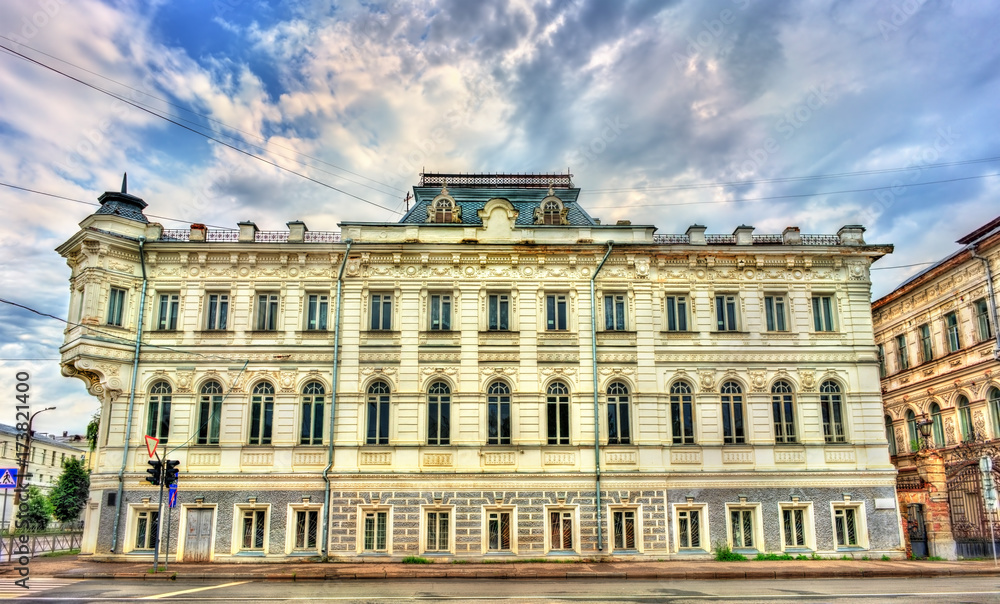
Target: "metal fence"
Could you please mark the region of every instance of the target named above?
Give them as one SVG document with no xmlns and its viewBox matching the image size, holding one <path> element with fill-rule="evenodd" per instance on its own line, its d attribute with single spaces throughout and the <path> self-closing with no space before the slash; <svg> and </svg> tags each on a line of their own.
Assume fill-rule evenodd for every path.
<svg viewBox="0 0 1000 604">
<path fill-rule="evenodd" d="M 22 535 L 3 535 L 0 539 L 0 563 L 5 563 L 17 560 L 20 556 L 36 557 L 46 553 L 80 549 L 82 540 L 82 530 L 72 531 L 45 533 L 29 533 Z M 21 540 L 27 535 L 27 543 Z"/>
</svg>

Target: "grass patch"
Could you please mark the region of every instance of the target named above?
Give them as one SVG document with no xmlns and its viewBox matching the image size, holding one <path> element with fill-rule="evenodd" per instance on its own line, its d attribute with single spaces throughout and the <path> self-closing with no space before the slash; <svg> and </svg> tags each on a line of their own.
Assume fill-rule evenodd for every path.
<svg viewBox="0 0 1000 604">
<path fill-rule="evenodd" d="M 46 553 L 41 556 L 46 558 L 63 556 L 70 555 L 75 555 L 80 553 L 80 549 L 71 549 L 71 550 L 51 552 Z"/>
<path fill-rule="evenodd" d="M 936 556 L 928 556 L 925 560 L 932 561 L 942 561 L 946 560 L 942 557 Z"/>
<path fill-rule="evenodd" d="M 450 561 L 453 564 L 468 564 L 471 562 L 468 560 L 463 560 L 458 559 Z"/>
<path fill-rule="evenodd" d="M 890 561 L 890 557 L 887 555 L 882 555 L 881 557 L 881 561 Z"/>
<path fill-rule="evenodd" d="M 771 553 L 758 553 L 754 559 L 755 560 L 767 561 L 788 560 L 794 560 L 795 558 L 789 554 L 785 553 L 783 554 Z"/>
<path fill-rule="evenodd" d="M 728 544 L 719 543 L 715 545 L 714 556 L 716 561 L 745 561 L 748 559 L 744 555 L 732 551 Z"/>
<path fill-rule="evenodd" d="M 402 564 L 431 564 L 434 562 L 424 557 L 416 556 L 407 556 L 402 559 Z"/>
</svg>

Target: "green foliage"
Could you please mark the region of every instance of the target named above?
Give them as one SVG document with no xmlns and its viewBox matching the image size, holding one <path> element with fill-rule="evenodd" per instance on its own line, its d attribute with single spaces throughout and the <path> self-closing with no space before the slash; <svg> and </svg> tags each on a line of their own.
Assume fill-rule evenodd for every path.
<svg viewBox="0 0 1000 604">
<path fill-rule="evenodd" d="M 100 417 L 100 411 L 95 412 L 87 426 L 86 435 L 90 451 L 94 451 L 96 449 L 98 437 Z"/>
<path fill-rule="evenodd" d="M 407 556 L 402 559 L 402 563 L 407 564 L 430 564 L 434 562 L 426 558 L 418 556 Z"/>
<path fill-rule="evenodd" d="M 810 558 L 811 557 L 804 555 L 806 554 L 800 554 L 796 556 L 795 555 L 795 560 L 809 560 Z"/>
<path fill-rule="evenodd" d="M 18 515 L 21 525 L 21 532 L 37 532 L 44 531 L 52 516 L 53 506 L 49 500 L 36 485 L 30 485 L 22 497 L 21 504 L 22 508 Z"/>
<path fill-rule="evenodd" d="M 932 561 L 944 561 L 945 559 L 941 557 L 937 556 L 928 556 L 925 560 Z"/>
<path fill-rule="evenodd" d="M 786 560 L 792 560 L 796 558 L 786 553 L 782 554 L 770 553 L 758 553 L 754 559 L 757 560 L 767 561 Z"/>
<path fill-rule="evenodd" d="M 727 544 L 721 543 L 716 543 L 714 550 L 715 561 L 743 561 L 747 560 L 746 556 L 736 552 L 733 552 Z"/>
<path fill-rule="evenodd" d="M 810 556 L 811 559 L 816 560 L 820 560 L 821 558 L 817 553 L 813 552 Z"/>
<path fill-rule="evenodd" d="M 41 557 L 56 557 L 70 555 L 76 555 L 80 553 L 80 549 L 72 549 L 69 550 L 49 552 L 42 554 Z"/>
<path fill-rule="evenodd" d="M 890 557 L 887 555 L 882 555 L 881 557 L 881 561 L 890 561 Z"/>
<path fill-rule="evenodd" d="M 870 557 L 868 556 L 862 556 L 861 560 L 864 561 L 869 561 L 870 559 Z"/>
<path fill-rule="evenodd" d="M 853 560 L 853 557 L 846 555 L 842 555 L 844 556 L 841 556 L 840 560 Z"/>
<path fill-rule="evenodd" d="M 450 562 L 453 564 L 468 564 L 471 562 L 468 560 L 461 560 L 457 559 Z"/>
<path fill-rule="evenodd" d="M 89 472 L 85 469 L 81 460 L 75 457 L 68 457 L 63 464 L 63 471 L 49 497 L 52 504 L 54 517 L 61 522 L 69 522 L 77 520 L 87 503 L 89 495 Z"/>
<path fill-rule="evenodd" d="M 910 443 L 910 452 L 916 452 L 920 450 L 920 444 L 919 440 L 911 440 Z"/>
</svg>

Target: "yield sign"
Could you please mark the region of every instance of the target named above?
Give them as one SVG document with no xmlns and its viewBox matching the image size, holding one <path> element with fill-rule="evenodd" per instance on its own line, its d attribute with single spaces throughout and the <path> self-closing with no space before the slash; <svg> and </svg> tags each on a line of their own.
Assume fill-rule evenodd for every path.
<svg viewBox="0 0 1000 604">
<path fill-rule="evenodd" d="M 159 439 L 150 435 L 146 435 L 145 440 L 150 459 L 151 458 L 154 457 L 156 449 L 159 443 Z"/>
</svg>

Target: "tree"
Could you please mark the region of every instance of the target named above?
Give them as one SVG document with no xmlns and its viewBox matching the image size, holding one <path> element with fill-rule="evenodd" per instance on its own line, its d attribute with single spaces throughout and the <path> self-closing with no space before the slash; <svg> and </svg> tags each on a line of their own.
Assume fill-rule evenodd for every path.
<svg viewBox="0 0 1000 604">
<path fill-rule="evenodd" d="M 89 473 L 84 467 L 80 459 L 76 457 L 67 457 L 63 463 L 63 471 L 49 497 L 53 507 L 53 515 L 61 522 L 76 521 L 86 505 L 89 495 Z"/>
<path fill-rule="evenodd" d="M 92 417 L 90 422 L 87 424 L 86 435 L 89 445 L 90 451 L 94 451 L 97 445 L 100 417 L 100 411 L 97 411 Z"/>
<path fill-rule="evenodd" d="M 21 507 L 17 519 L 20 523 L 19 530 L 29 532 L 44 531 L 51 517 L 53 507 L 51 503 L 36 485 L 30 485 L 22 496 Z"/>
</svg>

